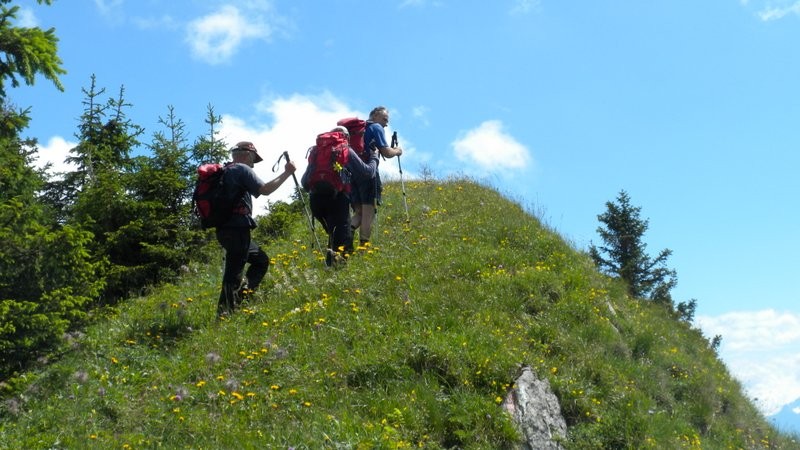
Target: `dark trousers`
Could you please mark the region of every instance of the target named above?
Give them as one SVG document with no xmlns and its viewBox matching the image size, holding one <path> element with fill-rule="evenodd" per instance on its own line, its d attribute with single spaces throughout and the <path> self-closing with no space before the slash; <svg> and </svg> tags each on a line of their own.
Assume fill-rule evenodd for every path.
<svg viewBox="0 0 800 450">
<path fill-rule="evenodd" d="M 242 287 L 243 273 L 247 279 L 247 286 L 248 290 L 254 290 L 259 286 L 267 271 L 270 263 L 269 257 L 256 243 L 251 240 L 251 229 L 244 227 L 217 228 L 216 236 L 218 241 L 225 250 L 225 265 L 217 312 L 219 314 L 232 312 L 241 301 L 240 287 Z M 249 262 L 249 266 L 245 275 L 244 268 Z"/>
<path fill-rule="evenodd" d="M 329 248 L 341 253 L 348 253 L 353 251 L 353 240 L 352 231 L 350 225 L 350 200 L 345 194 L 341 193 L 324 192 L 312 192 L 310 195 L 310 206 L 312 214 L 316 220 L 320 222 L 328 235 Z"/>
</svg>

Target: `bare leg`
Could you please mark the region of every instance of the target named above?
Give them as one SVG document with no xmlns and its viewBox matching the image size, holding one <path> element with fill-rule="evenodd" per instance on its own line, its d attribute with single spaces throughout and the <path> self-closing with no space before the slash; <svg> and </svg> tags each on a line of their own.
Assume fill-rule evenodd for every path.
<svg viewBox="0 0 800 450">
<path fill-rule="evenodd" d="M 361 205 L 361 228 L 359 233 L 359 237 L 361 242 L 365 242 L 370 240 L 372 224 L 373 224 L 375 213 L 375 206 L 370 204 Z"/>
<path fill-rule="evenodd" d="M 353 230 L 358 229 L 362 222 L 362 207 L 359 203 L 358 205 L 353 205 L 353 214 L 351 218 L 351 227 Z"/>
</svg>

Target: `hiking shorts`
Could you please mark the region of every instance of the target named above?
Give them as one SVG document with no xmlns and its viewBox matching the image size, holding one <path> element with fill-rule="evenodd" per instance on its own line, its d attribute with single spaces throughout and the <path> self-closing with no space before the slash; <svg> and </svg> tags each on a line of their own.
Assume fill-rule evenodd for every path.
<svg viewBox="0 0 800 450">
<path fill-rule="evenodd" d="M 351 199 L 351 203 L 357 205 L 370 204 L 375 205 L 380 203 L 382 187 L 380 179 L 376 174 L 376 177 L 368 180 L 361 180 L 352 183 Z"/>
</svg>

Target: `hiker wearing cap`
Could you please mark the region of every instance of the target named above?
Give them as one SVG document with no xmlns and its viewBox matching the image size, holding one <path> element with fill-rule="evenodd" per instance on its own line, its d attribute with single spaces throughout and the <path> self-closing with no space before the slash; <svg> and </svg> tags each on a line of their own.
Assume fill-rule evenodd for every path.
<svg viewBox="0 0 800 450">
<path fill-rule="evenodd" d="M 240 304 L 243 298 L 258 287 L 266 273 L 270 262 L 268 255 L 251 238 L 251 230 L 257 226 L 252 216 L 253 197 L 271 194 L 295 172 L 296 168 L 293 162 L 287 162 L 282 173 L 269 182 L 263 182 L 253 169 L 254 165 L 262 160 L 253 143 L 244 141 L 236 144 L 231 150 L 233 162 L 227 165 L 223 177 L 224 194 L 232 198 L 240 197 L 240 201 L 230 219 L 217 227 L 216 238 L 225 251 L 225 265 L 217 312 L 218 316 L 229 314 Z M 248 263 L 247 273 L 243 271 Z"/>
<path fill-rule="evenodd" d="M 359 233 L 360 244 L 365 246 L 370 240 L 372 224 L 376 213 L 376 206 L 380 205 L 382 186 L 379 173 L 376 169 L 375 177 L 368 180 L 356 180 L 353 184 L 353 192 L 352 205 L 354 213 L 351 219 L 352 232 L 360 228 Z M 364 143 L 365 149 L 377 150 L 382 157 L 389 158 L 402 155 L 402 147 L 390 147 L 386 139 L 384 128 L 388 126 L 389 120 L 389 110 L 385 107 L 379 106 L 371 110 L 364 134 Z"/>
<path fill-rule="evenodd" d="M 315 219 L 320 222 L 328 235 L 329 243 L 325 261 L 328 267 L 339 261 L 343 261 L 353 250 L 353 237 L 350 225 L 351 183 L 355 180 L 367 182 L 376 176 L 378 161 L 378 151 L 367 150 L 367 162 L 363 161 L 349 144 L 349 133 L 346 127 L 338 126 L 329 132 L 318 136 L 317 144 L 309 150 L 309 163 L 301 179 L 301 183 L 304 189 L 309 192 L 311 211 Z M 340 174 L 336 176 L 337 182 L 333 184 L 318 179 L 315 174 L 324 169 L 321 165 L 328 163 L 332 158 L 335 166 L 336 158 L 346 162 L 343 167 L 339 167 Z M 336 157 L 332 157 L 331 149 L 322 143 L 331 143 L 329 139 L 319 139 L 332 133 L 340 137 L 332 140 L 337 143 L 349 154 Z"/>
</svg>

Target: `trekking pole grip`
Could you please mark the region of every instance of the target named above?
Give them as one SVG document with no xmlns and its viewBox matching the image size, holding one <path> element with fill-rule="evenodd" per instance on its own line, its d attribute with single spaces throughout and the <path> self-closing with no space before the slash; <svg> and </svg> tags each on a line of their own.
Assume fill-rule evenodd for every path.
<svg viewBox="0 0 800 450">
<path fill-rule="evenodd" d="M 290 158 L 288 152 L 289 151 L 284 151 L 282 155 L 283 158 L 285 158 L 286 163 L 290 163 Z M 299 190 L 299 185 L 298 181 L 294 172 L 291 174 L 295 184 Z M 280 162 L 280 157 L 279 160 Z"/>
</svg>

